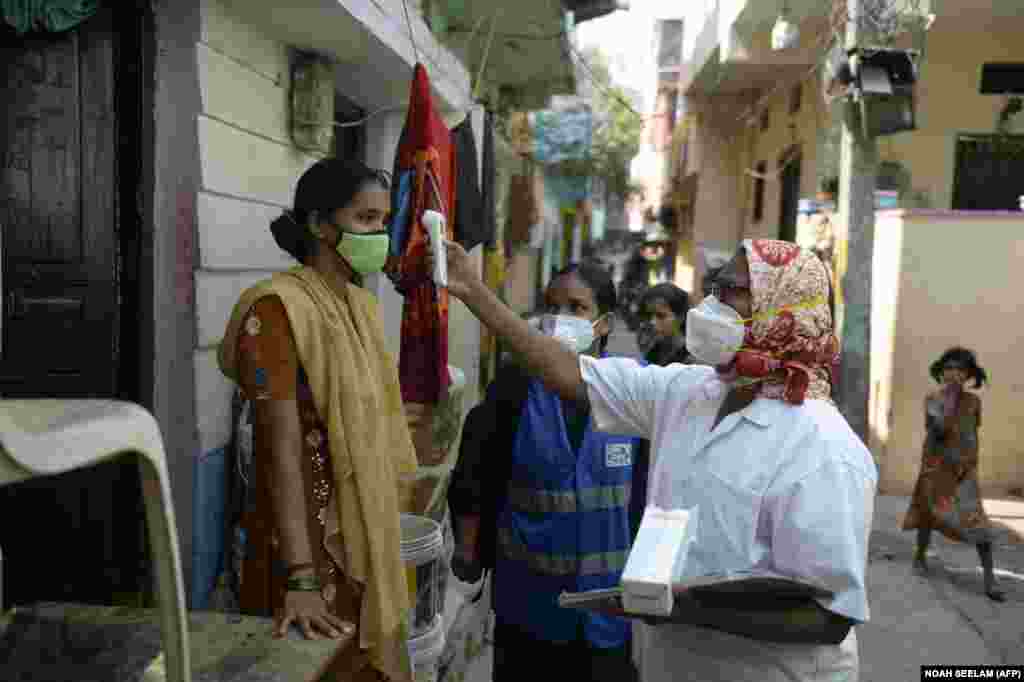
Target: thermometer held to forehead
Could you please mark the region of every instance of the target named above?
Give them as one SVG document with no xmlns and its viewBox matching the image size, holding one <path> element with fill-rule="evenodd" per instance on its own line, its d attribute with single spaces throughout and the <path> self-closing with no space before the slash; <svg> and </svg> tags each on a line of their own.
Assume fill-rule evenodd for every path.
<svg viewBox="0 0 1024 682">
<path fill-rule="evenodd" d="M 444 216 L 438 212 L 431 210 L 427 210 L 423 212 L 422 222 L 428 233 L 429 239 L 429 247 L 432 251 L 434 259 L 433 282 L 440 287 L 447 287 L 447 273 L 446 252 L 444 244 L 445 232 L 444 228 L 445 224 Z"/>
</svg>

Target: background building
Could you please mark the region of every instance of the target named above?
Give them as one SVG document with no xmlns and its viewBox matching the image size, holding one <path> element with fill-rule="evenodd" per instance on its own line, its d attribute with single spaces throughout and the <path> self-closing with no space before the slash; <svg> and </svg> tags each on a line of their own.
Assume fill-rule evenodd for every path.
<svg viewBox="0 0 1024 682">
<path fill-rule="evenodd" d="M 1024 123 L 1020 98 L 1024 91 L 1024 49 L 1016 38 L 1024 28 L 1024 17 L 1012 3 L 949 1 L 943 3 L 881 3 L 889 18 L 886 40 L 894 48 L 919 50 L 919 78 L 914 90 L 914 130 L 877 138 L 881 164 L 877 181 L 871 340 L 871 446 L 881 469 L 880 489 L 887 494 L 909 494 L 916 476 L 924 430 L 920 401 L 933 384 L 926 367 L 949 346 L 960 344 L 973 348 L 996 381 L 984 393 L 987 425 L 981 455 L 981 481 L 993 494 L 1021 486 L 1024 476 L 1015 409 L 1024 380 L 1013 346 L 980 320 L 1008 319 L 1003 302 L 1019 278 L 1019 259 L 1024 250 L 1019 178 L 1024 170 Z M 705 272 L 705 255 L 730 254 L 744 238 L 778 238 L 815 248 L 834 268 L 842 316 L 842 280 L 847 268 L 844 217 L 834 211 L 840 164 L 841 102 L 826 91 L 825 65 L 833 45 L 835 19 L 820 2 L 688 3 L 685 9 L 684 61 L 679 84 L 686 128 L 672 183 L 682 191 L 685 208 L 681 224 L 697 248 L 690 254 L 680 247 L 680 262 L 695 282 Z M 770 34 L 785 3 L 799 28 L 799 42 L 789 49 L 771 50 Z M 918 6 L 932 17 L 908 10 Z M 676 276 L 685 288 L 691 280 Z"/>
</svg>

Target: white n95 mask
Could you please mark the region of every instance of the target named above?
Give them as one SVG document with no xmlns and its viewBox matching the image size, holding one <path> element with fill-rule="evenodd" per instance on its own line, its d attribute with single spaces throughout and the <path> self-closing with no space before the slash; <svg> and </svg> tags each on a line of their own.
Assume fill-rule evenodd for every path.
<svg viewBox="0 0 1024 682">
<path fill-rule="evenodd" d="M 698 306 L 688 311 L 686 325 L 686 349 L 701 363 L 717 367 L 727 365 L 732 361 L 743 342 L 746 329 L 739 313 L 713 296 L 706 296 Z"/>
<path fill-rule="evenodd" d="M 584 353 L 590 350 L 595 340 L 594 323 L 578 317 L 563 315 L 544 314 L 527 320 L 529 325 L 542 334 L 559 340 L 576 353 Z"/>
</svg>

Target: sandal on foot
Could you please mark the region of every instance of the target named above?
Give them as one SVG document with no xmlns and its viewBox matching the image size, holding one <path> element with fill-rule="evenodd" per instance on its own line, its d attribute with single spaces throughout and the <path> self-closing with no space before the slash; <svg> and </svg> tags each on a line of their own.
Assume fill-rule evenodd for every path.
<svg viewBox="0 0 1024 682">
<path fill-rule="evenodd" d="M 467 560 L 455 554 L 451 560 L 451 569 L 455 576 L 462 582 L 473 584 L 479 581 L 482 576 L 483 570 L 480 562 Z"/>
<path fill-rule="evenodd" d="M 988 588 L 985 593 L 988 598 L 993 601 L 998 602 L 1005 602 L 1005 596 L 1004 592 L 996 588 Z"/>
</svg>

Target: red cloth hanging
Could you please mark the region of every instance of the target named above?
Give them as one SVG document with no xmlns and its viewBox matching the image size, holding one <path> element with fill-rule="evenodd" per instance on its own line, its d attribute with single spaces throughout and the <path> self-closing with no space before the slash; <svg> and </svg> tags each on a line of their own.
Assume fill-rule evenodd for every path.
<svg viewBox="0 0 1024 682">
<path fill-rule="evenodd" d="M 395 186 L 399 185 L 402 177 L 411 173 L 408 198 L 401 196 L 401 192 L 393 192 L 393 215 L 402 215 L 407 222 L 404 226 L 392 225 L 392 235 L 400 235 L 399 256 L 389 264 L 389 274 L 399 290 L 405 297 L 401 330 L 399 372 L 403 401 L 413 403 L 436 404 L 446 392 L 449 384 L 448 365 L 448 291 L 435 286 L 426 265 L 428 242 L 427 232 L 421 221 L 424 210 L 435 210 L 445 216 L 447 239 L 453 239 L 456 166 L 451 134 L 433 105 L 429 79 L 423 65 L 417 64 L 414 70 L 407 117 L 395 158 Z M 400 210 L 403 201 L 409 201 L 408 210 Z"/>
</svg>

